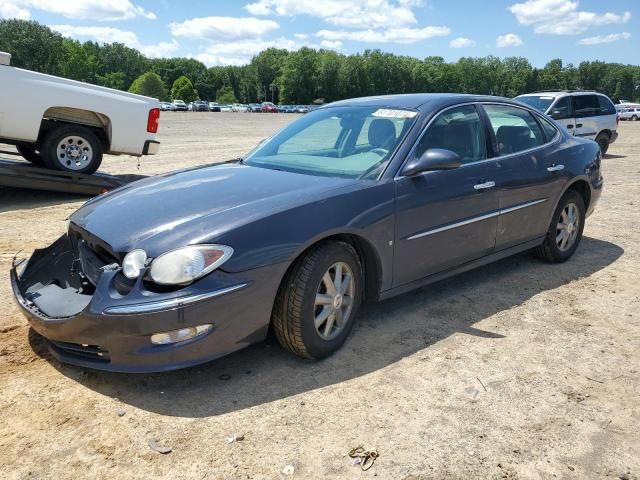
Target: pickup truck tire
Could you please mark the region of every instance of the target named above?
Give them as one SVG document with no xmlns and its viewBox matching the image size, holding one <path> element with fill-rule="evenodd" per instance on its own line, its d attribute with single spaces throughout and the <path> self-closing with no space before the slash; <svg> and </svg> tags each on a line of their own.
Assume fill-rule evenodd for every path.
<svg viewBox="0 0 640 480">
<path fill-rule="evenodd" d="M 25 145 L 17 145 L 16 148 L 18 152 L 24 159 L 37 166 L 44 166 L 44 162 L 42 157 L 38 151 L 34 147 Z"/>
<path fill-rule="evenodd" d="M 56 128 L 47 134 L 42 144 L 41 153 L 46 167 L 52 169 L 87 174 L 91 174 L 98 170 L 102 160 L 103 152 L 102 144 L 93 132 L 88 128 L 77 125 L 64 125 Z"/>
</svg>

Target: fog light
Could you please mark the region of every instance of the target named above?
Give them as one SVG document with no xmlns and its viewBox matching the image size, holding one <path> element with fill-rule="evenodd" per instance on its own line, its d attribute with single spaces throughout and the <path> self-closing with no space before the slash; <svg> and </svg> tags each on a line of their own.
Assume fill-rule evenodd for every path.
<svg viewBox="0 0 640 480">
<path fill-rule="evenodd" d="M 186 341 L 205 334 L 213 328 L 214 325 L 208 324 L 185 328 L 166 332 L 157 333 L 151 336 L 151 342 L 156 345 L 164 345 Z"/>
</svg>

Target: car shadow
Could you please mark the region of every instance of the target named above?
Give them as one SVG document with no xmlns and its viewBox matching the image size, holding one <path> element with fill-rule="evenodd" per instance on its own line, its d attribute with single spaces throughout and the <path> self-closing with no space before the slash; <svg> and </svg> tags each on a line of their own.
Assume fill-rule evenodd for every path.
<svg viewBox="0 0 640 480">
<path fill-rule="evenodd" d="M 626 155 L 612 154 L 608 153 L 604 155 L 604 159 L 618 159 L 627 158 L 627 156 Z"/>
<path fill-rule="evenodd" d="M 331 357 L 317 362 L 300 359 L 286 352 L 272 339 L 207 364 L 179 371 L 155 374 L 129 375 L 89 370 L 61 364 L 50 357 L 37 334 L 30 334 L 30 342 L 34 351 L 50 360 L 62 374 L 86 387 L 141 409 L 165 415 L 181 417 L 205 417 L 218 415 L 297 395 L 304 392 L 356 378 L 389 366 L 408 356 L 421 352 L 428 358 L 429 347 L 455 333 L 460 333 L 499 341 L 504 335 L 474 326 L 480 321 L 525 302 L 537 294 L 591 275 L 616 261 L 625 252 L 621 247 L 606 241 L 585 237 L 574 257 L 564 264 L 550 264 L 539 261 L 529 254 L 518 255 L 380 303 L 366 304 L 361 311 L 356 326 L 343 348 Z"/>
</svg>

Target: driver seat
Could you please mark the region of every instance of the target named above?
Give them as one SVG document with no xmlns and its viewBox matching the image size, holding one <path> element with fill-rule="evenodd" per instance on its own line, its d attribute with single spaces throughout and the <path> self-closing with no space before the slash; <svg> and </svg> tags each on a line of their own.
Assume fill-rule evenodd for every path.
<svg viewBox="0 0 640 480">
<path fill-rule="evenodd" d="M 368 131 L 368 141 L 372 148 L 381 148 L 389 151 L 396 141 L 396 130 L 392 121 L 388 119 L 382 119 L 378 118 L 371 121 Z"/>
</svg>

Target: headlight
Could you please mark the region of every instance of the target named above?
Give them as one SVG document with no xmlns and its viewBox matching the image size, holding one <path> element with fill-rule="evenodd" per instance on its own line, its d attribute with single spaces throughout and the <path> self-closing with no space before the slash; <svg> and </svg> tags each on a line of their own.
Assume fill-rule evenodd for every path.
<svg viewBox="0 0 640 480">
<path fill-rule="evenodd" d="M 139 276 L 141 271 L 144 267 L 147 260 L 147 255 L 145 251 L 141 249 L 133 250 L 126 255 L 123 261 L 122 266 L 123 273 L 126 277 L 130 279 L 134 279 Z"/>
<path fill-rule="evenodd" d="M 209 273 L 221 265 L 230 258 L 233 253 L 233 248 L 222 245 L 193 245 L 171 251 L 161 255 L 152 262 L 149 274 L 153 282 L 162 285 L 180 285 L 189 283 Z"/>
</svg>

